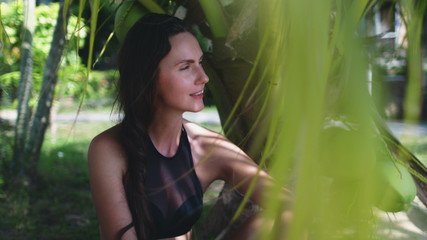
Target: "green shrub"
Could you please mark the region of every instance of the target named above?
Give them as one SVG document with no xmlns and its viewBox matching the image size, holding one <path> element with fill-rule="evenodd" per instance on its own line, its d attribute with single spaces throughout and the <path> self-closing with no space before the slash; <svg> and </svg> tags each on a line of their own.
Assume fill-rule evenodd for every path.
<svg viewBox="0 0 427 240">
<path fill-rule="evenodd" d="M 68 29 L 67 43 L 61 62 L 61 67 L 58 74 L 58 82 L 56 92 L 56 97 L 70 96 L 77 98 L 83 93 L 83 89 L 86 88 L 86 98 L 102 98 L 111 93 L 112 73 L 92 72 L 86 87 L 86 67 L 81 63 L 81 59 L 78 55 L 78 49 L 84 44 L 84 39 L 87 35 L 87 27 L 77 28 L 77 17 L 72 15 L 69 20 Z M 4 50 L 0 54 L 0 88 L 3 93 L 3 104 L 13 104 L 16 100 L 20 74 L 19 71 L 21 36 L 20 36 L 23 23 L 23 6 L 22 2 L 2 3 L 2 21 L 5 27 L 5 32 L 3 32 L 4 46 Z M 50 47 L 59 7 L 59 3 L 53 3 L 49 5 L 41 5 L 36 7 L 36 25 L 33 40 L 33 88 L 31 105 L 34 106 L 41 88 L 42 82 L 43 72 Z"/>
</svg>

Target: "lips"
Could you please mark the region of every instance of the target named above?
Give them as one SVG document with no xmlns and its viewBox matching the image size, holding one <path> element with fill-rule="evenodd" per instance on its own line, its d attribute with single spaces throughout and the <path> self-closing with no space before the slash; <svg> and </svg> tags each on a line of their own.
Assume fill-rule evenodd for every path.
<svg viewBox="0 0 427 240">
<path fill-rule="evenodd" d="M 203 96 L 204 90 L 202 90 L 200 91 L 189 95 L 192 96 Z"/>
</svg>

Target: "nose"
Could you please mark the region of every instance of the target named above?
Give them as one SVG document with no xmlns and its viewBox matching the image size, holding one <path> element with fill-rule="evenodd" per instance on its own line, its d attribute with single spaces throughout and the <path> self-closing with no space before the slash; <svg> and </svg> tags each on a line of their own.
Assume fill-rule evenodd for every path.
<svg viewBox="0 0 427 240">
<path fill-rule="evenodd" d="M 199 69 L 199 75 L 197 79 L 197 83 L 202 84 L 206 84 L 209 80 L 209 78 L 205 72 L 202 66 L 200 66 Z"/>
</svg>

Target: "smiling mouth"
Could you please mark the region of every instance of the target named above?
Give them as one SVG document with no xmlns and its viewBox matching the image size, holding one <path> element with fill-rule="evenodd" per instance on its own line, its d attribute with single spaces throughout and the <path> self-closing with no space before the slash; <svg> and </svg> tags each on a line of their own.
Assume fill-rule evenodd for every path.
<svg viewBox="0 0 427 240">
<path fill-rule="evenodd" d="M 200 91 L 196 93 L 190 95 L 192 96 L 198 96 L 203 94 L 204 92 L 204 90 Z"/>
</svg>

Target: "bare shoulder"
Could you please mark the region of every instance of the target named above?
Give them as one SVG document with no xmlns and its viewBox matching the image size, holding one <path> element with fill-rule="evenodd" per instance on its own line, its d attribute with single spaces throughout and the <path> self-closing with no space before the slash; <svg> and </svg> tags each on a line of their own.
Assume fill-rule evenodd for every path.
<svg viewBox="0 0 427 240">
<path fill-rule="evenodd" d="M 91 148 L 93 144 L 94 145 L 101 145 L 110 144 L 114 145 L 118 144 L 118 139 L 119 129 L 118 125 L 116 125 L 102 132 L 93 138 L 91 142 Z"/>
<path fill-rule="evenodd" d="M 126 159 L 124 151 L 119 141 L 119 127 L 115 126 L 97 135 L 92 141 L 89 148 L 88 155 L 89 174 L 91 191 L 93 202 L 95 206 L 99 221 L 102 239 L 113 239 L 122 228 L 132 222 L 132 217 L 126 199 L 123 181 L 123 177 L 127 169 Z M 134 234 L 134 231 L 128 231 L 121 239 L 131 239 L 125 236 Z"/>
<path fill-rule="evenodd" d="M 94 137 L 90 144 L 88 152 L 88 156 L 89 166 L 94 165 L 102 164 L 102 165 L 106 164 L 113 168 L 122 170 L 124 172 L 126 165 L 124 150 L 122 148 L 119 142 L 118 136 L 119 130 L 117 125 L 113 127 L 108 129 L 98 135 Z"/>
<path fill-rule="evenodd" d="M 219 147 L 231 150 L 237 151 L 241 151 L 239 148 L 223 135 L 194 123 L 186 121 L 185 120 L 184 125 L 186 130 L 190 141 L 192 144 L 192 148 L 194 144 L 195 145 L 205 150 L 209 150 L 214 147 L 217 148 Z"/>
<path fill-rule="evenodd" d="M 184 120 L 184 126 L 187 132 L 189 137 L 192 138 L 198 139 L 199 138 L 207 140 L 205 139 L 207 138 L 222 138 L 227 139 L 222 134 L 218 133 L 199 125 L 195 123 Z"/>
<path fill-rule="evenodd" d="M 240 148 L 221 134 L 210 130 L 191 122 L 185 122 L 184 124 L 189 138 L 195 162 L 200 166 L 199 172 L 200 172 L 199 178 L 203 178 L 203 176 L 207 176 L 209 180 L 216 179 L 226 179 L 226 174 L 232 172 L 237 165 L 241 164 L 254 166 L 255 164 Z"/>
</svg>

